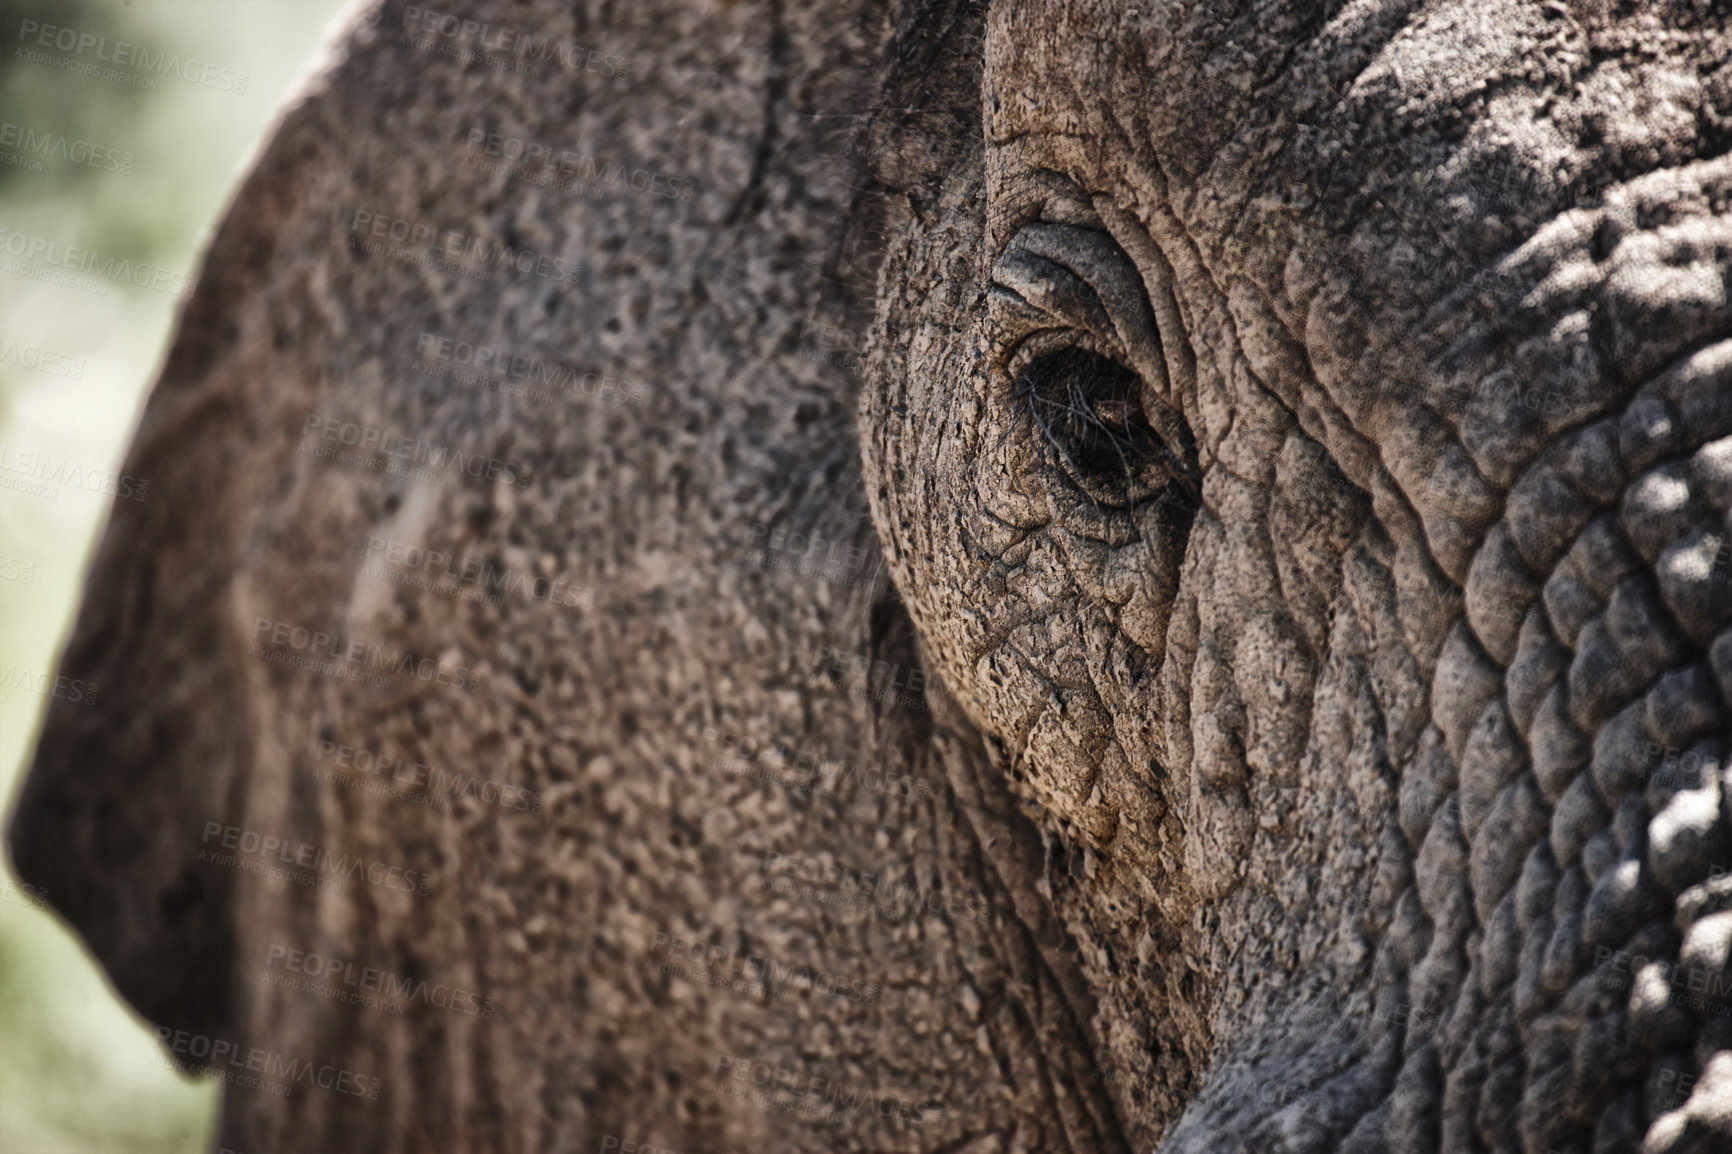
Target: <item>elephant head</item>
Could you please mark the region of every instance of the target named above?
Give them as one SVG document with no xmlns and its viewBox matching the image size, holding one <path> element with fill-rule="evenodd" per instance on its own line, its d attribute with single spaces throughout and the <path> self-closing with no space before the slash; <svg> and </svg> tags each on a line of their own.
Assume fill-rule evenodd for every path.
<svg viewBox="0 0 1732 1154">
<path fill-rule="evenodd" d="M 1725 19 L 1702 4 L 919 0 L 904 4 L 498 4 L 454 17 L 392 2 L 359 15 L 336 60 L 284 121 L 220 234 L 127 467 L 161 495 L 111 524 L 65 667 L 113 686 L 102 712 L 56 701 L 13 833 L 14 856 L 89 939 L 125 994 L 165 1031 L 340 1060 L 384 1085 L 383 1097 L 230 1088 L 224 1137 L 250 1149 L 613 1149 L 641 1137 L 673 1149 L 1702 1152 L 1732 1143 L 1732 746 L 1732 545 L 1732 219 Z M 292 949 L 469 987 L 499 1002 L 497 1019 L 407 1003 L 388 1019 L 288 992 L 269 969 Z M 435 890 L 306 888 L 206 861 L 211 825 L 411 868 Z M 536 818 L 471 799 L 442 810 L 319 775 L 340 748 L 436 767 L 489 767 L 547 811 Z M 366 439 L 446 445 L 500 468 L 426 483 L 368 457 Z M 475 693 L 436 678 L 357 683 L 334 636 L 472 674 Z M 413 549 L 531 575 L 496 604 L 429 583 Z M 648 383 L 644 391 L 524 393 L 518 365 Z M 584 47 L 536 72 L 488 56 L 524 41 Z M 602 175 L 594 198 L 557 182 L 566 146 Z M 577 610 L 535 590 L 565 576 L 594 596 Z M 790 781 L 785 769 L 859 764 L 869 771 Z"/>
<path fill-rule="evenodd" d="M 1034 808 L 1053 863 L 1046 880 L 1102 1019 L 1120 1027 L 1107 1048 L 1141 1086 L 1196 1086 L 1162 1149 L 1704 1149 L 1723 1141 L 1732 1085 L 1727 989 L 1725 697 L 1732 685 L 1725 462 L 1732 463 L 1725 163 L 1717 127 L 1730 92 L 1703 70 L 1720 33 L 1668 9 L 1675 48 L 1649 60 L 1626 54 L 1627 17 L 1602 6 L 993 4 L 985 18 L 971 163 L 935 168 L 890 232 L 861 416 L 866 482 L 890 564 L 937 684 L 978 732 L 992 770 Z"/>
</svg>

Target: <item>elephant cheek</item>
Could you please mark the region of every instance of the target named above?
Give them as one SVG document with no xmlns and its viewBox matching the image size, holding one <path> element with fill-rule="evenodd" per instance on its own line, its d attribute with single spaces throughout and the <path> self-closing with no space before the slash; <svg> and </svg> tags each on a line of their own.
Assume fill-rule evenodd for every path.
<svg viewBox="0 0 1732 1154">
<path fill-rule="evenodd" d="M 1068 720 L 1057 707 L 1044 708 L 1030 732 L 1026 752 L 1028 783 L 1048 812 L 1074 827 L 1090 845 L 1100 848 L 1111 842 L 1116 832 L 1117 820 L 1100 786 L 1113 769 L 1122 769 L 1123 757 L 1114 745 L 1084 740 L 1075 721 L 1085 722 L 1080 728 L 1085 731 L 1103 728 L 1105 716 L 1080 716 Z M 1082 710 L 1082 714 L 1095 715 L 1095 710 Z"/>
<path fill-rule="evenodd" d="M 1149 543 L 1120 550 L 1107 564 L 1103 577 L 1103 599 L 1117 605 L 1117 627 L 1157 663 L 1164 656 L 1168 626 L 1178 584 L 1177 566 Z"/>
<path fill-rule="evenodd" d="M 1240 883 L 1250 856 L 1255 825 L 1246 787 L 1244 750 L 1233 726 L 1225 725 L 1218 713 L 1201 715 L 1195 728 L 1197 772 L 1191 775 L 1185 856 L 1189 880 L 1201 900 L 1216 901 Z"/>
<path fill-rule="evenodd" d="M 1256 823 L 1242 791 L 1201 791 L 1192 795 L 1191 810 L 1197 830 L 1184 841 L 1185 863 L 1197 899 L 1210 902 L 1220 900 L 1240 882 L 1251 848 Z"/>
</svg>

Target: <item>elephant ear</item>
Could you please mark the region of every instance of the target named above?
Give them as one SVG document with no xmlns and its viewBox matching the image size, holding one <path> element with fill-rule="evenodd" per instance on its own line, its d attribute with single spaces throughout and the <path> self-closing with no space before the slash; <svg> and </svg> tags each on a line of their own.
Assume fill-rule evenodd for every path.
<svg viewBox="0 0 1732 1154">
<path fill-rule="evenodd" d="M 258 1054 L 276 1089 L 228 1084 L 221 1139 L 234 1149 L 591 1149 L 607 1135 L 677 1149 L 989 1149 L 1123 1149 L 1111 1096 L 1096 1075 L 1087 996 L 1038 905 L 1041 844 L 983 767 L 978 737 L 924 698 L 912 633 L 884 574 L 859 471 L 854 355 L 876 259 L 849 138 L 883 91 L 882 62 L 957 69 L 958 108 L 910 123 L 940 146 L 910 153 L 978 160 L 978 12 L 969 4 L 899 13 L 874 3 L 480 2 L 456 18 L 393 1 L 357 12 L 325 67 L 285 114 L 218 231 L 123 470 L 150 482 L 144 501 L 120 501 L 100 545 L 62 672 L 101 686 L 96 702 L 54 701 L 10 831 L 18 872 L 47 893 L 178 1059 Z M 779 1108 L 760 1092 L 759 1071 L 804 1090 L 811 1108 Z M 337 1087 L 283 1070 L 343 1070 Z"/>
<path fill-rule="evenodd" d="M 80 689 L 53 697 L 9 830 L 10 851 L 19 874 L 42 888 L 85 940 L 125 998 L 151 1021 L 205 1034 L 221 1031 L 230 1011 L 235 874 L 200 867 L 202 823 L 235 821 L 247 805 L 248 780 L 260 770 L 257 693 L 267 688 L 245 653 L 242 589 L 273 597 L 296 578 L 290 569 L 261 579 L 249 538 L 292 486 L 283 473 L 285 413 L 317 396 L 323 347 L 300 357 L 292 342 L 332 326 L 311 316 L 310 190 L 337 159 L 317 143 L 330 124 L 329 74 L 312 78 L 280 122 L 214 237 L 122 469 L 136 481 L 112 508 L 60 666 L 62 682 Z"/>
</svg>

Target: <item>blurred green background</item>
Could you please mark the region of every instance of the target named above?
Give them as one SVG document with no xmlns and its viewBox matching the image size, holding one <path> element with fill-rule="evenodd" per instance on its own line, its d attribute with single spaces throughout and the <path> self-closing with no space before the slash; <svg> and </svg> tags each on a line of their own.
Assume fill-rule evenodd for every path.
<svg viewBox="0 0 1732 1154">
<path fill-rule="evenodd" d="M 0 0 L 0 228 L 182 273 L 193 272 L 224 204 L 291 93 L 299 88 L 346 0 Z M 7 1154 L 190 1154 L 209 1150 L 219 1100 L 214 1086 L 172 1073 L 143 1023 L 120 1003 L 81 945 L 53 915 L 32 905 L 9 871 L 0 875 L 0 1152 Z M 0 256 L 0 469 L 19 452 L 43 452 L 86 469 L 116 470 L 140 405 L 164 355 L 179 302 L 167 294 L 85 274 L 108 289 L 103 296 L 9 271 Z M 70 623 L 91 546 L 111 498 L 62 483 L 53 497 L 0 488 L 0 671 L 52 672 Z M 28 20 L 171 52 L 248 75 L 244 94 L 162 75 L 152 90 L 26 58 L 20 33 Z M 0 800 L 9 812 L 47 700 L 27 689 L 0 690 Z M 25 366 L 24 348 L 48 350 L 57 373 Z M 78 141 L 112 150 L 96 164 L 74 162 Z M 79 54 L 44 50 L 51 57 L 93 62 L 96 48 Z"/>
</svg>

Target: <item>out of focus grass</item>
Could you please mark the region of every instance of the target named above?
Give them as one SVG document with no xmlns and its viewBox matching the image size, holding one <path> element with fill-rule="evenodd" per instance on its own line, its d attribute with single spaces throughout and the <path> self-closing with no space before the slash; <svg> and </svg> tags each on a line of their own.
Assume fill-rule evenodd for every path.
<svg viewBox="0 0 1732 1154">
<path fill-rule="evenodd" d="M 295 88 L 344 0 L 0 0 L 0 158 L 0 224 L 0 228 L 182 273 L 193 272 L 215 220 L 286 96 Z M 168 1071 L 152 1034 L 116 996 L 79 942 L 50 914 L 30 904 L 5 865 L 0 870 L 0 976 L 0 1152 L 7 1154 L 187 1154 L 209 1150 L 218 1098 L 214 1088 Z M 19 452 L 42 453 L 89 468 L 117 471 L 127 438 L 166 347 L 178 302 L 164 293 L 107 280 L 108 295 L 95 295 L 0 270 L 0 477 Z M 88 555 L 110 498 L 61 484 L 53 498 L 0 488 L 0 671 L 52 672 L 75 608 Z M 248 75 L 244 94 L 163 76 L 152 91 L 29 61 L 18 53 L 26 20 L 171 51 Z M 8 812 L 47 700 L 25 689 L 0 690 L 0 809 Z M 26 148 L 6 145 L 6 124 L 132 154 L 129 173 L 38 154 L 36 169 Z M 28 346 L 85 360 L 81 378 L 21 366 L 16 350 Z"/>
</svg>

